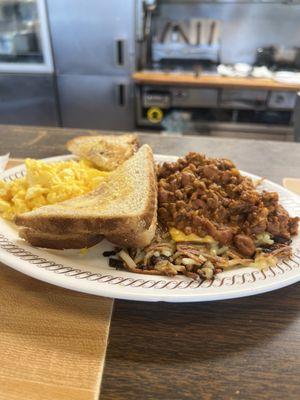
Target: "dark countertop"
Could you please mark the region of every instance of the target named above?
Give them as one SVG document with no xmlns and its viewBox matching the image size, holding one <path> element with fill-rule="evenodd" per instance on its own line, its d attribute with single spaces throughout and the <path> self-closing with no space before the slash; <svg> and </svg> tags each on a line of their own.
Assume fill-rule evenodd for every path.
<svg viewBox="0 0 300 400">
<path fill-rule="evenodd" d="M 188 136 L 180 137 L 172 135 L 163 136 L 155 133 L 141 133 L 141 142 L 150 143 L 155 153 L 173 155 L 184 155 L 189 151 L 206 152 L 209 156 L 231 158 L 240 169 L 265 177 L 280 184 L 283 177 L 300 177 L 300 144 L 292 142 L 269 141 L 259 140 L 213 138 L 202 136 Z M 68 153 L 65 144 L 68 140 L 78 135 L 87 134 L 91 135 L 97 132 L 92 130 L 33 127 L 8 126 L 0 125 L 0 145 L 1 153 L 10 152 L 12 157 L 46 157 Z"/>
<path fill-rule="evenodd" d="M 300 285 L 296 284 L 289 287 L 266 294 L 240 299 L 202 303 L 173 304 L 124 301 L 115 301 L 101 394 L 101 400 L 141 400 L 154 399 L 171 400 L 196 399 L 211 400 L 236 399 L 271 400 L 280 399 L 298 400 L 300 393 Z M 300 144 L 292 143 L 210 138 L 204 137 L 164 137 L 154 134 L 141 134 L 141 140 L 151 145 L 157 153 L 182 155 L 188 151 L 201 151 L 211 155 L 231 158 L 241 169 L 264 176 L 280 184 L 284 176 L 300 177 Z M 39 158 L 66 153 L 64 143 L 75 135 L 96 133 L 92 131 L 44 128 L 0 126 L 0 154 L 10 151 L 13 157 L 34 157 Z"/>
</svg>

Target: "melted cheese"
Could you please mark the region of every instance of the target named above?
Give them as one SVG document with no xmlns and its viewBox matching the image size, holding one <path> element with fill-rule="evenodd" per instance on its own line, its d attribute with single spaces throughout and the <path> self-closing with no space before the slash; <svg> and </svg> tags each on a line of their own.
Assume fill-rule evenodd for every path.
<svg viewBox="0 0 300 400">
<path fill-rule="evenodd" d="M 210 236 L 208 235 L 201 237 L 193 233 L 188 235 L 187 235 L 183 232 L 173 227 L 169 228 L 169 230 L 172 239 L 176 242 L 192 242 L 205 243 L 212 244 L 217 242 Z"/>
</svg>

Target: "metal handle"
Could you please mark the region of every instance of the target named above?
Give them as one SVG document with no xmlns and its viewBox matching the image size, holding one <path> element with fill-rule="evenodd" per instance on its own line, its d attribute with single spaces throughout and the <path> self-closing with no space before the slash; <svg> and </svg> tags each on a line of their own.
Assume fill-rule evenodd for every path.
<svg viewBox="0 0 300 400">
<path fill-rule="evenodd" d="M 118 83 L 116 87 L 117 97 L 117 105 L 120 107 L 124 107 L 126 106 L 127 98 L 127 87 L 125 84 L 121 83 L 119 85 Z"/>
<path fill-rule="evenodd" d="M 300 142 L 300 92 L 297 92 L 297 96 L 295 106 L 293 115 L 294 123 L 294 141 L 296 142 Z"/>
<path fill-rule="evenodd" d="M 125 49 L 126 41 L 123 39 L 118 39 L 115 44 L 116 48 L 116 65 L 120 67 L 124 67 L 125 65 Z"/>
</svg>

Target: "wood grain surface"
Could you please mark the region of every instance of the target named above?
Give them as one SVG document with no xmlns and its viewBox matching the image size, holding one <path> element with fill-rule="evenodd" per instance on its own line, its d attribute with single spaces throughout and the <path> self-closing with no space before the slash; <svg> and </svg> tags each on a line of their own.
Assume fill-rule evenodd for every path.
<svg viewBox="0 0 300 400">
<path fill-rule="evenodd" d="M 289 84 L 275 81 L 271 79 L 247 77 L 246 78 L 238 77 L 228 77 L 205 75 L 196 76 L 194 75 L 182 73 L 171 73 L 149 72 L 140 71 L 133 74 L 132 77 L 136 83 L 140 83 L 158 85 L 173 85 L 196 86 L 220 88 L 260 89 L 271 90 L 298 91 L 300 88 L 300 84 Z"/>
<path fill-rule="evenodd" d="M 0 263 L 0 280 L 1 284 L 0 297 L 0 399 L 11 400 L 50 400 L 54 399 L 63 400 L 98 400 L 106 350 L 113 301 L 111 299 L 82 294 L 56 287 L 36 280 L 11 269 Z M 22 159 L 10 159 L 7 168 L 13 167 L 21 163 Z"/>
<path fill-rule="evenodd" d="M 98 398 L 105 354 L 112 307 L 112 300 L 79 293 L 56 287 L 36 280 L 13 270 L 0 263 L 0 279 L 1 283 L 0 298 L 0 399 L 11 400 L 71 400 L 93 400 Z"/>
<path fill-rule="evenodd" d="M 118 301 L 115 306 L 102 388 L 101 400 L 149 400 L 156 399 L 171 400 L 196 399 L 207 400 L 230 399 L 256 400 L 260 399 L 271 400 L 280 399 L 298 400 L 300 392 L 299 374 L 300 370 L 300 307 L 299 284 L 275 292 L 258 296 L 233 300 L 194 304 L 143 303 Z"/>
<path fill-rule="evenodd" d="M 174 304 L 115 301 L 101 392 L 101 400 L 179 400 L 183 399 L 218 400 L 229 400 L 234 399 L 247 400 L 300 399 L 300 300 L 299 283 L 284 289 L 258 296 L 228 301 L 205 303 Z M 143 134 L 140 141 L 150 143 L 156 153 L 181 155 L 191 150 L 205 152 L 211 156 L 226 157 L 233 159 L 239 168 L 271 179 L 280 184 L 285 176 L 299 178 L 300 164 L 300 144 L 292 143 L 199 137 L 164 137 L 154 134 Z M 66 153 L 65 141 L 79 134 L 97 134 L 98 131 L 44 128 L 0 126 L 0 148 L 16 157 L 30 156 L 38 158 Z"/>
</svg>

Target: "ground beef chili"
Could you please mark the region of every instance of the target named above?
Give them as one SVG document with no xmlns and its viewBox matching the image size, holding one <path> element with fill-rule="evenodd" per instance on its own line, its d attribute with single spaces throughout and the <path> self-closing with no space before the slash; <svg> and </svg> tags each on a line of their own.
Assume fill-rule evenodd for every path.
<svg viewBox="0 0 300 400">
<path fill-rule="evenodd" d="M 258 233 L 269 232 L 273 238 L 280 238 L 284 240 L 289 240 L 291 236 L 296 234 L 298 229 L 298 218 L 292 218 L 279 203 L 278 194 L 274 192 L 258 192 L 252 180 L 241 175 L 237 168 L 229 159 L 212 159 L 198 153 L 190 153 L 186 156 L 173 163 L 166 163 L 158 167 L 158 215 L 161 222 L 169 227 L 173 226 L 183 231 L 187 234 L 192 233 L 202 236 L 209 234 L 223 245 L 232 244 L 243 256 L 252 256 L 255 251 L 255 238 Z"/>
</svg>

